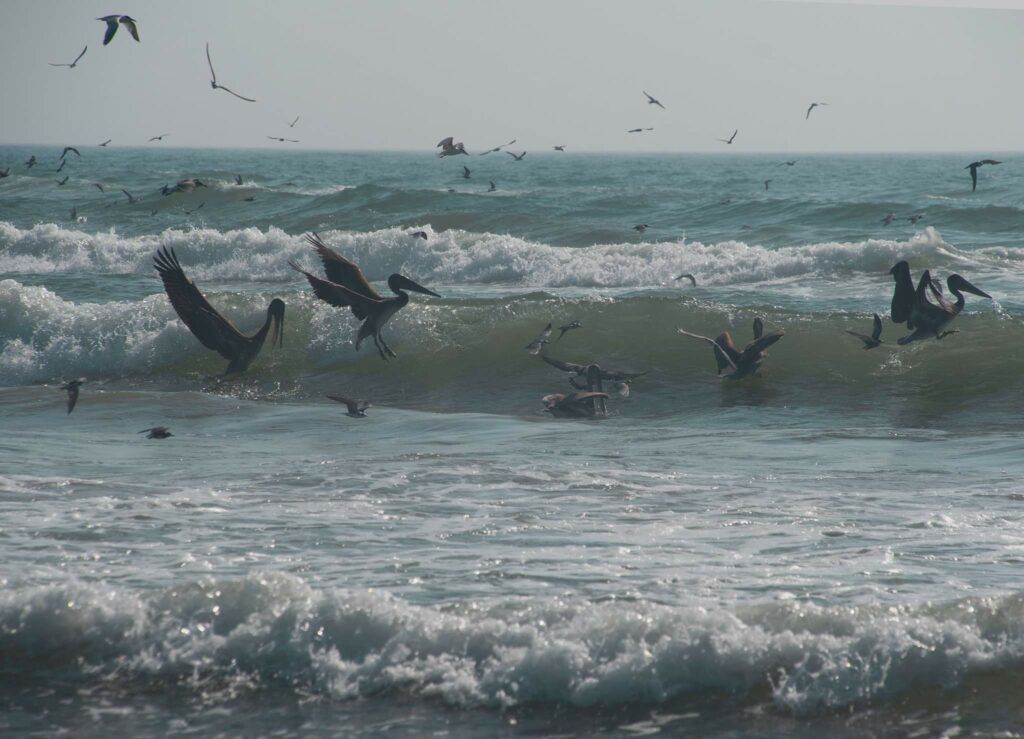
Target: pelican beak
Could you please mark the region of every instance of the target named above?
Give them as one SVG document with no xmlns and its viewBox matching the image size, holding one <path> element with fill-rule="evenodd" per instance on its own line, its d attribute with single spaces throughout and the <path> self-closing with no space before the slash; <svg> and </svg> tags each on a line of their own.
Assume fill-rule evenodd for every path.
<svg viewBox="0 0 1024 739">
<path fill-rule="evenodd" d="M 974 286 L 965 279 L 961 277 L 959 279 L 959 287 L 963 290 L 978 296 L 991 299 L 990 295 L 979 289 Z"/>
<path fill-rule="evenodd" d="M 271 346 L 277 345 L 279 348 L 283 348 L 284 318 L 283 313 L 282 315 L 274 319 L 271 330 Z"/>
<path fill-rule="evenodd" d="M 440 295 L 408 278 L 404 278 L 406 283 L 405 287 L 410 290 L 424 294 L 440 298 Z"/>
</svg>

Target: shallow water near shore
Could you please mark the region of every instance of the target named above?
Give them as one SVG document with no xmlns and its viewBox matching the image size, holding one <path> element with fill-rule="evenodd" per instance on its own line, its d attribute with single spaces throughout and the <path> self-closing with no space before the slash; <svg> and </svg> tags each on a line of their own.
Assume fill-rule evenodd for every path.
<svg viewBox="0 0 1024 739">
<path fill-rule="evenodd" d="M 93 149 L 67 167 L 68 186 L 19 163 L 43 150 L 0 146 L 0 167 L 13 166 L 0 191 L 0 729 L 6 735 L 279 735 L 535 736 L 608 735 L 848 736 L 1019 731 L 1024 651 L 1024 434 L 1020 433 L 1024 201 L 1018 155 L 982 172 L 975 194 L 958 156 L 809 156 L 786 168 L 774 156 L 543 155 L 469 158 L 472 180 L 461 178 L 461 164 L 424 154 Z M 378 284 L 400 271 L 444 296 L 415 296 L 384 331 L 399 358 L 383 363 L 370 345 L 354 350 L 355 320 L 314 298 L 288 260 L 320 270 L 302 234 L 314 230 Z M 260 326 L 272 297 L 287 303 L 284 349 L 266 347 L 244 376 L 222 379 L 224 360 L 201 346 L 177 319 L 152 268 L 152 254 L 170 246 L 207 297 L 246 333 Z M 994 297 L 971 297 L 950 338 L 896 348 L 903 330 L 886 320 L 883 347 L 867 352 L 845 329 L 869 332 L 872 313 L 888 314 L 892 263 L 903 258 L 942 277 L 958 271 Z M 545 324 L 583 323 L 544 349 L 550 357 L 644 372 L 602 421 L 566 421 L 544 415 L 541 396 L 570 389 L 564 375 L 523 350 Z M 719 381 L 708 346 L 677 334 L 676 328 L 747 341 L 755 315 L 785 333 L 756 379 L 738 384 Z M 347 394 L 374 402 L 365 419 L 350 419 L 324 393 Z M 79 375 L 88 379 L 70 416 L 58 382 Z M 158 186 L 192 175 L 209 188 L 163 197 Z M 161 443 L 135 433 L 160 423 L 176 435 Z"/>
</svg>

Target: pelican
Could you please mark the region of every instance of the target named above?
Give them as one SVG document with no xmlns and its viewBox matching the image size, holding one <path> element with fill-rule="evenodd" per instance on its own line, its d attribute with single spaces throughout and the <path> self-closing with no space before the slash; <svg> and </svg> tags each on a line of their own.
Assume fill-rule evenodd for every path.
<svg viewBox="0 0 1024 739">
<path fill-rule="evenodd" d="M 177 182 L 174 187 L 163 186 L 161 189 L 162 194 L 166 196 L 177 192 L 181 192 L 185 193 L 192 192 L 199 187 L 208 187 L 197 178 L 186 178 Z"/>
<path fill-rule="evenodd" d="M 86 46 L 78 56 L 77 56 L 73 62 L 69 64 L 65 63 L 49 63 L 50 66 L 60 67 L 61 66 L 65 66 L 73 70 L 77 65 L 78 61 L 84 56 L 86 52 L 88 47 Z"/>
<path fill-rule="evenodd" d="M 647 98 L 648 104 L 653 104 L 664 109 L 666 108 L 662 103 L 645 91 L 642 91 Z"/>
<path fill-rule="evenodd" d="M 720 141 L 727 144 L 732 144 L 738 133 L 738 129 L 736 129 L 732 135 L 727 139 L 717 139 Z"/>
<path fill-rule="evenodd" d="M 137 432 L 140 434 L 147 433 L 147 439 L 164 439 L 174 436 L 166 426 L 157 426 Z"/>
<path fill-rule="evenodd" d="M 896 284 L 891 305 L 891 318 L 896 323 L 904 323 L 914 332 L 897 340 L 899 345 L 905 345 L 914 341 L 933 337 L 939 340 L 956 331 L 944 330 L 962 311 L 966 300 L 962 290 L 991 300 L 990 295 L 974 286 L 958 274 L 950 275 L 947 280 L 948 290 L 957 297 L 956 303 L 948 303 L 936 285 L 927 269 L 914 289 L 907 261 L 899 261 L 890 271 Z M 938 301 L 938 305 L 929 301 L 927 295 L 929 289 Z"/>
<path fill-rule="evenodd" d="M 563 336 L 569 331 L 577 329 L 582 328 L 581 321 L 575 320 L 568 324 L 559 326 L 560 334 L 557 341 L 560 341 Z"/>
<path fill-rule="evenodd" d="M 118 23 L 124 25 L 134 39 L 138 42 L 140 41 L 139 35 L 135 20 L 127 15 L 122 15 L 112 14 L 97 19 L 105 22 L 107 26 L 104 37 L 103 45 L 109 44 L 118 30 Z"/>
<path fill-rule="evenodd" d="M 585 391 L 571 394 L 555 393 L 544 396 L 541 401 L 545 404 L 545 411 L 558 418 L 592 418 L 598 415 L 598 409 L 595 401 L 599 399 L 608 399 L 609 395 L 605 392 Z"/>
<path fill-rule="evenodd" d="M 970 164 L 964 168 L 970 170 L 972 181 L 972 192 L 976 191 L 977 181 L 977 169 L 981 166 L 988 164 L 989 165 L 997 165 L 1003 163 L 992 159 L 985 159 L 983 160 L 977 161 Z"/>
<path fill-rule="evenodd" d="M 688 274 L 682 274 L 676 277 L 675 280 L 678 281 L 684 278 L 690 280 L 693 287 L 697 287 L 697 282 L 695 278 L 692 274 L 686 273 Z"/>
<path fill-rule="evenodd" d="M 206 54 L 211 74 L 211 87 L 215 90 L 220 89 L 244 101 L 252 102 L 256 102 L 255 100 L 241 95 L 224 86 L 217 83 L 216 75 L 212 63 L 208 41 L 206 44 Z"/>
<path fill-rule="evenodd" d="M 850 330 L 846 330 L 847 333 L 860 339 L 864 344 L 864 349 L 867 350 L 875 348 L 884 343 L 880 337 L 882 332 L 882 318 L 876 313 L 873 317 L 873 329 L 870 336 Z"/>
<path fill-rule="evenodd" d="M 435 148 L 439 147 L 443 149 L 438 156 L 442 158 L 448 156 L 463 154 L 468 155 L 462 142 L 454 143 L 453 137 L 449 136 L 439 142 Z"/>
<path fill-rule="evenodd" d="M 346 416 L 357 418 L 362 418 L 366 417 L 366 410 L 371 404 L 365 401 L 352 399 L 341 396 L 331 395 L 327 395 L 326 397 L 337 402 L 345 404 L 347 408 Z"/>
<path fill-rule="evenodd" d="M 549 338 L 552 332 L 552 324 L 550 321 L 539 335 L 534 339 L 525 347 L 529 354 L 534 355 L 539 354 L 545 344 L 549 343 Z"/>
<path fill-rule="evenodd" d="M 819 102 L 812 102 L 806 111 L 805 120 L 809 119 L 811 113 L 816 107 L 823 106 L 827 106 L 829 103 Z"/>
<path fill-rule="evenodd" d="M 67 414 L 70 414 L 73 410 L 78 400 L 80 387 L 86 380 L 85 378 L 79 378 L 70 381 L 60 387 L 61 389 L 67 392 L 68 396 L 67 401 Z"/>
<path fill-rule="evenodd" d="M 754 340 L 745 346 L 742 351 L 737 349 L 729 332 L 725 331 L 714 339 L 688 332 L 682 329 L 677 329 L 681 334 L 709 342 L 713 346 L 719 376 L 726 367 L 732 366 L 733 371 L 725 377 L 738 380 L 755 374 L 767 356 L 766 350 L 784 336 L 784 331 L 765 335 L 763 331 L 763 321 L 758 316 L 753 323 Z"/>
<path fill-rule="evenodd" d="M 628 383 L 647 373 L 616 369 L 600 368 L 598 376 L 588 378 L 592 381 L 597 379 L 611 381 L 617 383 Z M 561 361 L 548 356 L 541 356 L 541 359 L 550 365 L 562 371 L 574 375 L 569 379 L 587 378 L 591 365 L 578 364 Z"/>
<path fill-rule="evenodd" d="M 271 336 L 271 343 L 283 347 L 285 303 L 277 298 L 273 299 L 268 307 L 266 320 L 263 326 L 251 337 L 244 336 L 211 305 L 191 280 L 186 277 L 173 249 L 165 247 L 154 255 L 154 265 L 161 278 L 170 301 L 180 319 L 204 346 L 217 352 L 229 362 L 224 375 L 243 373 L 259 353 L 269 332 Z"/>
<path fill-rule="evenodd" d="M 505 152 L 515 160 L 520 161 L 526 156 L 527 152 L 524 150 L 521 154 L 517 155 L 511 152 Z"/>
<path fill-rule="evenodd" d="M 365 338 L 372 336 L 381 358 L 387 361 L 389 357 L 397 357 L 381 336 L 382 329 L 394 314 L 409 302 L 408 290 L 437 297 L 441 296 L 400 274 L 394 273 L 388 278 L 387 284 L 396 297 L 384 298 L 372 287 L 359 267 L 354 263 L 327 247 L 315 232 L 305 237 L 320 257 L 328 279 L 322 279 L 302 269 L 293 262 L 288 262 L 293 269 L 305 275 L 318 298 L 336 307 L 349 307 L 354 315 L 362 321 L 355 344 L 357 351 Z"/>
</svg>

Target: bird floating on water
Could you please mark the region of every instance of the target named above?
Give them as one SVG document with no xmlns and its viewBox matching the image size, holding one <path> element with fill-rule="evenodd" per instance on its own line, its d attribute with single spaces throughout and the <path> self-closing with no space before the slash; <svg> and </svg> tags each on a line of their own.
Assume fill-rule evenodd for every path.
<svg viewBox="0 0 1024 739">
<path fill-rule="evenodd" d="M 454 143 L 453 137 L 449 136 L 440 141 L 435 148 L 439 147 L 443 150 L 437 155 L 442 158 L 448 156 L 463 154 L 468 155 L 462 142 Z"/>
<path fill-rule="evenodd" d="M 151 427 L 138 432 L 140 434 L 147 433 L 147 439 L 165 439 L 173 436 L 168 427 L 162 426 Z"/>
<path fill-rule="evenodd" d="M 559 327 L 560 333 L 557 341 L 560 341 L 563 336 L 569 331 L 577 329 L 582 328 L 582 324 L 579 320 L 575 320 L 567 324 Z"/>
<path fill-rule="evenodd" d="M 70 381 L 61 386 L 61 389 L 67 392 L 67 414 L 71 413 L 76 405 L 79 397 L 80 386 L 87 380 L 84 378 L 79 378 Z"/>
<path fill-rule="evenodd" d="M 549 338 L 552 332 L 552 324 L 550 321 L 543 330 L 525 347 L 528 353 L 532 355 L 536 355 L 539 354 L 545 344 L 549 343 Z"/>
<path fill-rule="evenodd" d="M 827 106 L 829 103 L 821 102 L 812 102 L 806 111 L 805 120 L 809 119 L 810 114 L 816 107 L 823 106 Z"/>
<path fill-rule="evenodd" d="M 882 319 L 877 313 L 873 315 L 873 328 L 870 336 L 850 330 L 846 330 L 847 333 L 860 339 L 864 344 L 864 350 L 875 348 L 884 343 L 880 337 L 882 332 Z"/>
<path fill-rule="evenodd" d="M 754 339 L 741 351 L 737 349 L 729 332 L 725 331 L 714 339 L 686 331 L 682 329 L 677 329 L 680 334 L 708 342 L 713 346 L 719 376 L 726 367 L 732 367 L 732 372 L 725 378 L 738 380 L 755 374 L 768 355 L 766 350 L 784 336 L 784 332 L 764 334 L 763 321 L 759 316 L 753 323 Z"/>
<path fill-rule="evenodd" d="M 991 299 L 990 295 L 975 287 L 959 274 L 950 275 L 947 280 L 948 290 L 957 297 L 956 303 L 948 303 L 927 269 L 922 275 L 915 290 L 913 285 L 909 265 L 906 261 L 900 261 L 889 270 L 896 282 L 891 307 L 891 317 L 894 323 L 904 323 L 914 332 L 897 340 L 901 346 L 919 340 L 930 338 L 941 339 L 955 332 L 945 329 L 963 310 L 966 301 L 963 291 Z M 937 305 L 928 300 L 928 291 L 937 300 Z"/>
<path fill-rule="evenodd" d="M 224 86 L 217 83 L 216 75 L 212 63 L 210 53 L 209 44 L 207 41 L 206 48 L 206 54 L 211 75 L 211 87 L 215 90 L 220 89 L 244 101 L 252 102 L 256 102 L 255 100 L 244 96 L 237 93 Z"/>
<path fill-rule="evenodd" d="M 355 345 L 357 352 L 364 338 L 372 336 L 382 360 L 397 356 L 384 341 L 381 333 L 383 328 L 393 315 L 410 301 L 407 290 L 438 297 L 442 296 L 396 272 L 388 278 L 387 284 L 396 297 L 384 298 L 372 287 L 362 271 L 356 264 L 327 247 L 316 233 L 304 236 L 320 257 L 328 279 L 321 278 L 302 269 L 293 261 L 288 262 L 291 267 L 305 276 L 319 299 L 337 307 L 348 307 L 356 318 L 362 321 Z"/>
<path fill-rule="evenodd" d="M 136 20 L 127 15 L 119 15 L 115 14 L 97 18 L 97 20 L 104 21 L 107 25 L 103 41 L 103 45 L 109 44 L 118 30 L 118 23 L 124 25 L 134 39 L 139 43 L 140 39 Z"/>
<path fill-rule="evenodd" d="M 346 415 L 355 418 L 362 418 L 366 417 L 366 411 L 371 405 L 369 402 L 347 398 L 342 396 L 330 395 L 326 395 L 327 398 L 346 405 L 347 409 Z"/>
<path fill-rule="evenodd" d="M 521 154 L 517 155 L 511 152 L 505 152 L 515 160 L 520 161 L 526 156 L 527 152 L 524 150 Z"/>
<path fill-rule="evenodd" d="M 653 104 L 665 109 L 665 107 L 662 103 L 645 91 L 642 92 L 647 98 L 648 104 Z"/>
<path fill-rule="evenodd" d="M 693 274 L 686 273 L 675 277 L 675 281 L 678 281 L 682 279 L 688 279 L 691 283 L 693 287 L 697 287 L 697 281 Z"/>
<path fill-rule="evenodd" d="M 206 347 L 217 352 L 229 362 L 224 374 L 229 375 L 244 372 L 259 353 L 268 335 L 272 336 L 271 343 L 283 347 L 285 304 L 281 299 L 274 298 L 269 305 L 265 324 L 251 338 L 241 334 L 236 327 L 215 309 L 190 279 L 185 275 L 173 249 L 163 246 L 154 257 L 154 266 L 160 276 L 169 299 L 177 315 L 197 339 Z"/>
<path fill-rule="evenodd" d="M 60 67 L 61 66 L 65 66 L 71 69 L 75 68 L 79 60 L 84 56 L 86 52 L 88 47 L 86 45 L 82 51 L 75 59 L 72 63 L 68 64 L 64 63 L 49 63 L 50 66 Z"/>
<path fill-rule="evenodd" d="M 916 213 L 909 216 L 907 220 L 913 225 L 916 225 L 919 221 L 925 217 L 923 213 Z"/>
<path fill-rule="evenodd" d="M 977 169 L 984 165 L 997 165 L 1003 162 L 991 159 L 979 160 L 968 165 L 964 169 L 969 169 L 972 180 L 972 192 L 976 191 L 977 183 Z"/>
<path fill-rule="evenodd" d="M 738 133 L 738 129 L 736 129 L 732 135 L 727 139 L 718 139 L 718 140 L 727 144 L 731 145 L 735 139 Z"/>
</svg>

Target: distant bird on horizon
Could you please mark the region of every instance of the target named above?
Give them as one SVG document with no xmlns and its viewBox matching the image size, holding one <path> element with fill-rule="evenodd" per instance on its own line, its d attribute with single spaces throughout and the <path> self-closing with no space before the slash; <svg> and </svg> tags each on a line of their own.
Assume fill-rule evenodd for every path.
<svg viewBox="0 0 1024 739">
<path fill-rule="evenodd" d="M 130 205 L 136 202 L 136 198 L 130 193 L 125 189 L 122 188 L 121 191 L 128 199 Z"/>
<path fill-rule="evenodd" d="M 35 155 L 31 155 L 29 159 L 25 163 L 26 168 L 30 169 L 37 163 L 37 159 Z"/>
<path fill-rule="evenodd" d="M 690 280 L 693 287 L 697 287 L 697 282 L 693 274 L 685 273 L 687 274 L 682 274 L 674 278 L 675 282 L 685 278 Z"/>
<path fill-rule="evenodd" d="M 882 331 L 882 318 L 876 313 L 873 317 L 873 329 L 870 336 L 850 330 L 846 330 L 847 333 L 860 339 L 864 344 L 864 350 L 875 348 L 884 342 L 880 338 Z"/>
<path fill-rule="evenodd" d="M 634 230 L 640 233 L 644 233 L 649 226 L 649 225 L 645 223 L 643 224 L 638 224 L 633 227 L 633 231 Z"/>
<path fill-rule="evenodd" d="M 462 142 L 454 143 L 453 137 L 450 136 L 443 139 L 437 144 L 435 148 L 441 147 L 442 151 L 437 155 L 441 158 L 448 156 L 463 154 L 468 155 Z"/>
<path fill-rule="evenodd" d="M 628 130 L 627 129 L 627 133 L 636 133 L 646 131 L 652 131 L 654 130 L 653 126 L 648 128 L 636 128 Z"/>
<path fill-rule="evenodd" d="M 301 116 L 296 116 L 296 117 L 293 121 L 288 124 L 290 128 L 294 128 L 296 124 L 300 117 Z"/>
<path fill-rule="evenodd" d="M 170 136 L 169 132 L 164 134 L 156 136 L 153 137 L 148 140 L 149 142 L 158 141 L 162 141 L 164 137 Z"/>
<path fill-rule="evenodd" d="M 538 355 L 541 351 L 544 345 L 549 343 L 549 338 L 552 332 L 552 324 L 550 321 L 536 338 L 535 338 L 525 347 L 528 353 L 532 355 Z"/>
<path fill-rule="evenodd" d="M 736 129 L 729 139 L 717 139 L 720 141 L 730 145 L 732 144 L 738 133 L 738 129 Z"/>
<path fill-rule="evenodd" d="M 890 212 L 881 221 L 883 225 L 889 225 L 896 219 L 896 215 L 894 212 Z"/>
<path fill-rule="evenodd" d="M 145 429 L 137 433 L 141 434 L 146 433 L 147 435 L 146 439 L 165 439 L 173 436 L 168 427 L 162 426 L 157 426 L 151 428 Z"/>
<path fill-rule="evenodd" d="M 100 147 L 105 147 L 111 143 L 112 139 L 107 139 L 106 141 L 98 145 Z"/>
<path fill-rule="evenodd" d="M 67 392 L 67 414 L 70 414 L 76 406 L 79 396 L 80 386 L 86 381 L 86 377 L 75 379 L 70 381 L 61 386 L 61 389 Z"/>
<path fill-rule="evenodd" d="M 782 162 L 777 166 L 794 166 L 797 162 L 797 160 L 790 160 Z"/>
<path fill-rule="evenodd" d="M 648 104 L 653 104 L 665 109 L 665 107 L 662 103 L 645 91 L 642 92 L 647 98 Z"/>
<path fill-rule="evenodd" d="M 560 326 L 559 329 L 560 333 L 558 339 L 555 341 L 560 341 L 563 336 L 569 331 L 577 329 L 582 328 L 582 324 L 579 320 L 574 320 L 568 324 Z"/>
<path fill-rule="evenodd" d="M 523 151 L 521 154 L 517 155 L 509 151 L 505 152 L 515 160 L 520 161 L 526 156 L 527 152 Z"/>
<path fill-rule="evenodd" d="M 516 143 L 517 139 L 513 139 L 505 144 L 501 145 L 480 153 L 479 155 L 487 155 L 485 154 L 500 152 L 503 147 L 512 145 L 512 144 Z"/>
<path fill-rule="evenodd" d="M 66 177 L 61 180 L 57 181 L 58 186 L 62 186 L 65 185 L 69 178 L 69 176 L 64 176 Z"/>
<path fill-rule="evenodd" d="M 273 140 L 277 140 L 275 141 L 282 142 L 299 143 L 299 141 L 285 138 L 281 137 L 269 136 L 268 134 L 267 138 Z"/>
<path fill-rule="evenodd" d="M 972 181 L 972 192 L 976 191 L 977 181 L 977 169 L 982 166 L 987 164 L 990 165 L 997 165 L 1003 162 L 991 159 L 985 159 L 983 160 L 977 161 L 970 164 L 964 168 L 970 170 Z"/>
<path fill-rule="evenodd" d="M 812 102 L 806 111 L 805 120 L 809 119 L 810 114 L 816 107 L 823 106 L 827 106 L 829 103 L 821 102 Z"/>
<path fill-rule="evenodd" d="M 467 179 L 471 178 L 471 171 L 468 167 L 464 166 L 463 167 L 463 175 L 462 173 L 463 178 Z"/>
<path fill-rule="evenodd" d="M 487 192 L 493 192 L 497 189 L 494 182 L 490 180 L 489 184 L 489 188 Z"/>
<path fill-rule="evenodd" d="M 207 41 L 206 48 L 206 54 L 211 74 L 211 86 L 213 90 L 221 89 L 238 98 L 250 102 L 256 102 L 255 100 L 241 95 L 224 86 L 217 83 L 216 76 L 212 63 L 210 53 L 209 44 Z"/>
<path fill-rule="evenodd" d="M 107 25 L 103 41 L 103 45 L 109 44 L 118 30 L 118 23 L 124 25 L 134 39 L 138 42 L 140 41 L 139 34 L 135 19 L 127 15 L 119 15 L 115 14 L 97 18 L 97 20 L 104 21 Z"/>
<path fill-rule="evenodd" d="M 553 148 L 554 151 L 564 152 L 565 150 L 566 145 L 555 145 Z"/>
<path fill-rule="evenodd" d="M 362 418 L 366 417 L 366 411 L 371 405 L 368 401 L 356 400 L 341 396 L 331 395 L 326 395 L 327 398 L 343 404 L 347 407 L 346 415 L 355 418 Z"/>
<path fill-rule="evenodd" d="M 61 66 L 65 66 L 71 69 L 75 68 L 79 60 L 84 56 L 86 52 L 88 47 L 86 45 L 82 51 L 75 59 L 72 63 L 68 64 L 62 63 L 49 63 L 50 66 L 60 67 Z"/>
<path fill-rule="evenodd" d="M 62 160 L 64 159 L 68 152 L 72 152 L 76 154 L 80 159 L 81 155 L 77 148 L 69 146 L 65 146 L 59 158 Z"/>
<path fill-rule="evenodd" d="M 766 179 L 762 182 L 764 182 L 764 187 L 767 192 L 769 189 L 769 185 L 772 181 L 772 179 Z"/>
</svg>

